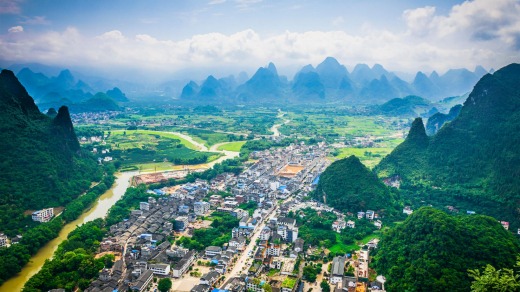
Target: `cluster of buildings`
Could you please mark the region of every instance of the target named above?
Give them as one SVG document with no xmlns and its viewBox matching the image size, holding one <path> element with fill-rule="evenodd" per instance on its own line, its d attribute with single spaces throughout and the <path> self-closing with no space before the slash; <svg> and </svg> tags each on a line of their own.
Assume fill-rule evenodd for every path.
<svg viewBox="0 0 520 292">
<path fill-rule="evenodd" d="M 206 260 L 211 263 L 211 270 L 203 275 L 192 291 L 208 291 L 221 283 L 224 275 L 229 280 L 225 285 L 236 287 L 229 291 L 259 291 L 263 285 L 258 279 L 271 269 L 279 269 L 282 279 L 267 284 L 277 286 L 285 292 L 294 291 L 295 287 L 294 265 L 299 253 L 303 251 L 304 241 L 298 237 L 298 228 L 294 219 L 286 217 L 290 209 L 290 195 L 297 191 L 304 194 L 312 189 L 320 173 L 328 166 L 324 144 L 316 145 L 293 144 L 283 149 L 266 150 L 252 154 L 257 161 L 238 176 L 227 173 L 221 174 L 209 182 L 198 180 L 193 183 L 147 191 L 154 195 L 139 204 L 139 209 L 132 210 L 129 218 L 111 226 L 109 234 L 100 244 L 100 252 L 113 252 L 118 260 L 112 269 L 103 271 L 100 276 L 86 291 L 95 292 L 111 289 L 144 291 L 154 276 L 161 277 L 182 278 L 196 259 Z M 173 235 L 188 236 L 200 225 L 202 216 L 208 216 L 214 211 L 227 213 L 239 219 L 239 225 L 230 230 L 231 240 L 222 246 L 209 246 L 201 253 L 170 244 L 169 237 Z M 243 268 L 244 275 L 239 275 L 231 272 L 239 257 L 244 258 L 252 259 L 252 264 Z M 239 206 L 247 202 L 253 209 L 243 210 Z M 279 206 L 279 200 L 285 201 Z M 242 290 L 235 290 L 240 286 Z"/>
</svg>

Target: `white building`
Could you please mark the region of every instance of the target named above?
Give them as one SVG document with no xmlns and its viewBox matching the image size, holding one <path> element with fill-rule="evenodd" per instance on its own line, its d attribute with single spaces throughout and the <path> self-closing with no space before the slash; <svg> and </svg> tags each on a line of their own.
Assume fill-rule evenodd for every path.
<svg viewBox="0 0 520 292">
<path fill-rule="evenodd" d="M 409 215 L 410 215 L 414 212 L 413 211 L 409 206 L 407 206 L 403 209 L 403 213 Z"/>
<path fill-rule="evenodd" d="M 50 221 L 54 214 L 53 208 L 46 208 L 48 209 L 44 209 L 36 211 L 32 213 L 32 219 L 33 221 L 42 222 L 46 222 Z"/>
<path fill-rule="evenodd" d="M 375 212 L 371 210 L 367 210 L 365 216 L 366 214 L 366 219 L 373 220 L 375 215 Z"/>
<path fill-rule="evenodd" d="M 210 203 L 201 201 L 194 203 L 194 213 L 199 216 L 203 216 L 204 215 L 209 211 L 210 207 Z"/>
<path fill-rule="evenodd" d="M 189 252 L 185 254 L 183 258 L 173 267 L 172 271 L 173 277 L 180 278 L 189 268 L 195 259 L 195 252 L 193 251 L 189 251 Z"/>
<path fill-rule="evenodd" d="M 348 222 L 347 220 L 346 226 L 350 228 L 355 228 L 355 222 L 351 220 L 349 220 Z"/>
<path fill-rule="evenodd" d="M 169 275 L 170 271 L 171 268 L 169 264 L 150 264 L 148 267 L 148 269 L 152 271 L 154 274 L 163 275 Z"/>
</svg>

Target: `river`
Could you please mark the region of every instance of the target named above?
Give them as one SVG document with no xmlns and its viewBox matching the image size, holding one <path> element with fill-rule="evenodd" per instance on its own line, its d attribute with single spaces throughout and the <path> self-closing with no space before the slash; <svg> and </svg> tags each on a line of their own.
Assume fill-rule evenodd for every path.
<svg viewBox="0 0 520 292">
<path fill-rule="evenodd" d="M 50 259 L 53 255 L 60 243 L 67 238 L 68 234 L 78 226 L 95 219 L 105 217 L 110 207 L 122 197 L 130 184 L 130 178 L 137 173 L 135 172 L 116 173 L 116 180 L 112 188 L 106 191 L 93 205 L 90 209 L 85 212 L 77 219 L 65 225 L 60 232 L 57 238 L 50 241 L 38 251 L 24 267 L 21 272 L 14 277 L 5 282 L 0 288 L 0 291 L 7 292 L 21 291 L 25 283 L 35 274 L 41 269 L 46 259 Z"/>
<path fill-rule="evenodd" d="M 110 207 L 122 197 L 130 185 L 130 178 L 139 173 L 135 172 L 126 172 L 116 174 L 117 179 L 111 189 L 107 190 L 93 205 L 90 209 L 85 212 L 76 220 L 65 225 L 60 232 L 57 238 L 50 241 L 38 251 L 16 276 L 5 282 L 0 288 L 0 292 L 8 292 L 21 291 L 26 282 L 41 269 L 46 259 L 50 259 L 53 255 L 60 243 L 67 238 L 68 234 L 78 226 L 95 219 L 105 217 Z M 218 159 L 209 163 L 195 166 L 193 167 L 201 167 L 208 168 L 227 159 L 231 159 L 238 156 L 240 152 L 226 151 L 217 151 L 215 146 L 211 152 L 219 152 L 225 154 Z M 210 151 L 206 146 L 194 140 L 189 136 L 179 133 L 173 133 L 191 142 L 201 151 Z"/>
</svg>

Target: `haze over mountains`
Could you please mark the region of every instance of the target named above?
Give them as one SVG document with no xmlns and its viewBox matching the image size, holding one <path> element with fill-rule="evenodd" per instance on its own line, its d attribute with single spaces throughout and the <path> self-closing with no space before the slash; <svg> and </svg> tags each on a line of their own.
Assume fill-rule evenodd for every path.
<svg viewBox="0 0 520 292">
<path fill-rule="evenodd" d="M 11 67 L 19 70 L 17 76 L 40 107 L 44 108 L 68 105 L 73 112 L 89 110 L 89 103 L 99 104 L 91 110 L 117 109 L 118 103 L 129 101 L 124 92 L 130 92 L 130 100 L 169 102 L 174 99 L 179 102 L 212 104 L 291 103 L 329 103 L 344 102 L 351 105 L 359 105 L 382 104 L 394 98 L 401 98 L 411 95 L 416 95 L 434 102 L 450 97 L 463 95 L 469 92 L 480 77 L 488 72 L 479 65 L 473 72 L 467 69 L 452 69 L 441 75 L 434 71 L 428 75 L 418 71 L 414 79 L 408 82 L 400 78 L 396 73 L 390 72 L 378 63 L 371 67 L 365 64 L 358 64 L 350 71 L 333 57 L 328 57 L 315 67 L 311 64 L 302 67 L 291 79 L 279 74 L 275 64 L 270 63 L 265 67 L 260 67 L 250 78 L 245 72 L 221 78 L 210 75 L 204 80 L 199 82 L 193 80 L 183 83 L 179 79 L 153 85 L 119 82 L 112 80 L 82 76 L 81 79 L 74 76 L 69 69 L 62 70 L 52 78 L 38 71 L 57 72 L 37 64 L 30 64 L 35 70 L 15 64 Z M 91 100 L 98 91 L 107 94 Z"/>
<path fill-rule="evenodd" d="M 279 75 L 275 65 L 270 62 L 268 66 L 259 68 L 253 76 L 243 84 L 239 84 L 233 77 L 218 79 L 211 75 L 199 85 L 193 80 L 184 86 L 179 98 L 184 101 L 217 103 L 286 101 L 295 102 L 332 102 L 343 101 L 353 104 L 376 104 L 383 103 L 391 99 L 411 95 L 417 95 L 434 101 L 438 101 L 449 96 L 463 95 L 471 90 L 474 85 L 487 71 L 479 65 L 473 72 L 466 69 L 452 69 L 441 75 L 434 71 L 428 76 L 419 71 L 412 82 L 407 82 L 400 78 L 394 73 L 387 71 L 380 63 L 370 67 L 365 64 L 357 64 L 351 72 L 333 57 L 329 57 L 315 67 L 308 64 L 295 74 L 294 78 L 290 81 L 284 76 Z"/>
</svg>

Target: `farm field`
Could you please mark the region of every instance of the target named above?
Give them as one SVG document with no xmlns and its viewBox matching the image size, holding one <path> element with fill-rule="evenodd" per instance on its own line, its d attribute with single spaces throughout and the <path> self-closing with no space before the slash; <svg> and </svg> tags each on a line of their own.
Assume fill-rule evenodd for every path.
<svg viewBox="0 0 520 292">
<path fill-rule="evenodd" d="M 219 158 L 222 154 L 214 152 L 205 152 L 197 151 L 196 145 L 174 134 L 165 132 L 146 130 L 122 130 L 120 131 L 112 131 L 106 141 L 109 149 L 112 156 L 120 161 L 122 166 L 134 166 L 139 169 L 148 171 L 159 170 L 170 170 L 174 165 L 187 164 L 197 164 L 210 162 Z"/>
</svg>

